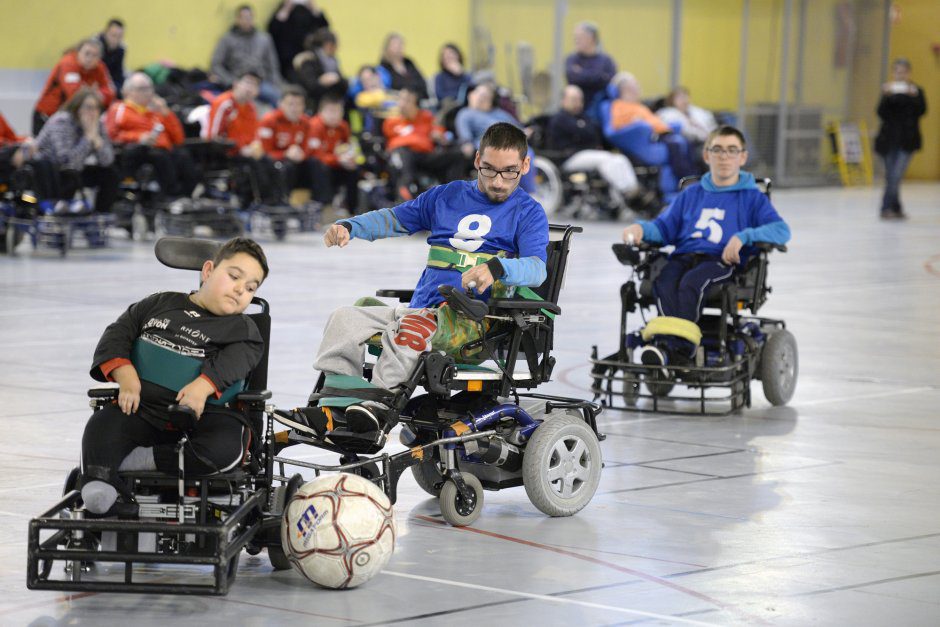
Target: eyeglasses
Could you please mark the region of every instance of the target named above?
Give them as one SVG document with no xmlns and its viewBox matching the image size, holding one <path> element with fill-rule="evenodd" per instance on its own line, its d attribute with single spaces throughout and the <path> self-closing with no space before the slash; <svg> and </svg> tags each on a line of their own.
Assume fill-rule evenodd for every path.
<svg viewBox="0 0 940 627">
<path fill-rule="evenodd" d="M 733 157 L 738 155 L 745 151 L 737 147 L 733 147 L 725 148 L 718 146 L 714 146 L 707 149 L 707 151 L 713 155 L 718 156 L 728 155 Z"/>
<path fill-rule="evenodd" d="M 505 180 L 516 180 L 520 175 L 520 171 L 516 170 L 496 170 L 491 168 L 487 168 L 479 168 L 479 174 L 487 178 L 495 178 L 498 174 Z"/>
</svg>

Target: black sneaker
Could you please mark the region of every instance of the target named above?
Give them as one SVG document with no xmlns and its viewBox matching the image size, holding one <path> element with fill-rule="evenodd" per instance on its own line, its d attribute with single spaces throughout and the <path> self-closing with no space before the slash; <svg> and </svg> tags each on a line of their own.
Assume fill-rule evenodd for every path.
<svg viewBox="0 0 940 627">
<path fill-rule="evenodd" d="M 355 433 L 362 433 L 381 430 L 384 424 L 394 425 L 394 421 L 391 416 L 391 411 L 386 405 L 373 401 L 364 401 L 360 403 L 348 406 L 345 410 L 345 420 L 348 429 Z"/>
</svg>

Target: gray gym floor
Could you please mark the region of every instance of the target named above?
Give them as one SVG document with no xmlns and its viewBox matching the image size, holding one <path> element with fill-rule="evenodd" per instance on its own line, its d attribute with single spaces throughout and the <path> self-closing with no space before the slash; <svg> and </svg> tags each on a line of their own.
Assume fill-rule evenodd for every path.
<svg viewBox="0 0 940 627">
<path fill-rule="evenodd" d="M 57 500 L 66 472 L 76 464 L 87 407 L 88 368 L 98 335 L 129 303 L 157 290 L 195 288 L 196 275 L 161 267 L 147 244 L 118 240 L 105 250 L 74 250 L 67 259 L 23 245 L 16 258 L 0 257 L 0 421 L 0 625 L 302 624 L 514 625 L 727 624 L 934 625 L 940 623 L 940 357 L 940 184 L 905 184 L 903 194 L 910 221 L 885 223 L 877 220 L 877 189 L 780 190 L 773 200 L 794 231 L 790 253 L 773 255 L 769 278 L 774 290 L 763 314 L 784 319 L 799 343 L 801 368 L 797 393 L 788 407 L 771 408 L 754 382 L 754 407 L 728 417 L 684 417 L 605 411 L 600 418 L 606 467 L 594 501 L 575 517 L 550 519 L 531 506 L 522 488 L 487 493 L 484 514 L 471 528 L 457 529 L 441 523 L 439 507 L 404 474 L 396 507 L 398 547 L 386 570 L 358 590 L 318 590 L 292 571 L 273 573 L 264 555 L 243 556 L 235 585 L 225 598 L 29 592 L 25 586 L 26 522 Z M 315 380 L 311 362 L 327 315 L 334 308 L 380 288 L 413 286 L 426 251 L 421 239 L 354 243 L 346 249 L 325 250 L 317 234 L 291 235 L 285 243 L 266 242 L 273 273 L 259 294 L 271 302 L 274 322 L 269 382 L 278 406 L 302 405 Z M 592 221 L 575 239 L 556 332 L 556 380 L 539 390 L 588 398 L 590 345 L 613 352 L 618 334 L 618 290 L 626 275 L 609 250 L 620 235 L 620 225 Z M 294 446 L 291 455 L 327 463 L 333 456 Z"/>
</svg>

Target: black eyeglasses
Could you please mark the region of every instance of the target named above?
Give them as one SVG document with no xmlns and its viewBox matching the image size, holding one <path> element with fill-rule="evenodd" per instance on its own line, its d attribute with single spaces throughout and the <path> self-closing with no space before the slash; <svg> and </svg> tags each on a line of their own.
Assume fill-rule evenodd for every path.
<svg viewBox="0 0 940 627">
<path fill-rule="evenodd" d="M 520 175 L 520 171 L 516 170 L 495 170 L 497 169 L 482 167 L 484 168 L 479 168 L 479 174 L 487 178 L 495 178 L 498 174 L 505 180 L 516 180 Z"/>
<path fill-rule="evenodd" d="M 745 151 L 737 147 L 733 147 L 725 148 L 718 146 L 714 146 L 707 149 L 707 151 L 713 155 L 719 156 L 720 155 L 728 155 L 734 157 L 740 154 Z"/>
</svg>

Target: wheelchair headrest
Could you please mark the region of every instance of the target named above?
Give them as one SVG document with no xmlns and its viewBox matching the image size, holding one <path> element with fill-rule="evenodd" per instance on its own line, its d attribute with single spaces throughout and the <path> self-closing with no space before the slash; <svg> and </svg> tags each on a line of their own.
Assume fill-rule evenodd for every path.
<svg viewBox="0 0 940 627">
<path fill-rule="evenodd" d="M 167 236 L 157 241 L 154 248 L 155 255 L 161 263 L 171 268 L 189 270 L 201 270 L 206 260 L 212 259 L 222 243 L 210 240 L 183 237 Z"/>
</svg>

